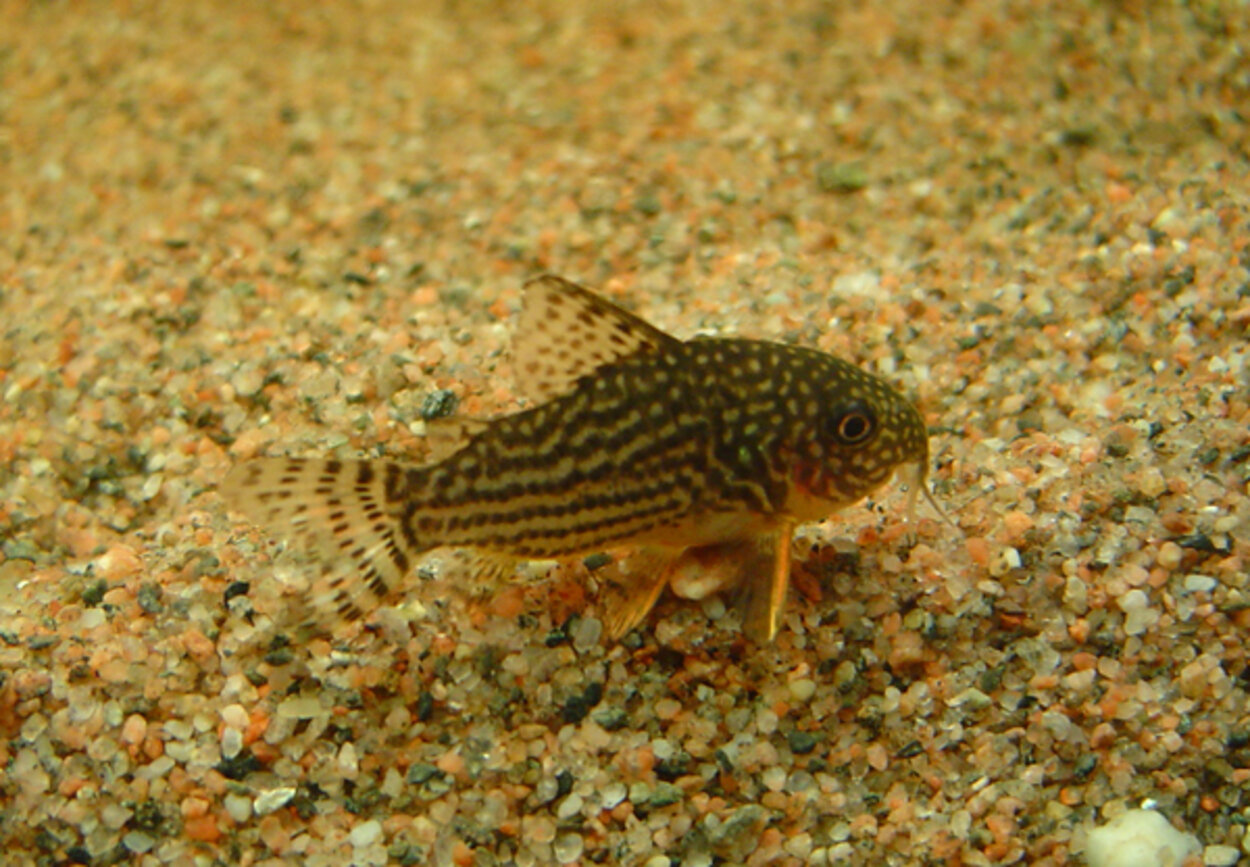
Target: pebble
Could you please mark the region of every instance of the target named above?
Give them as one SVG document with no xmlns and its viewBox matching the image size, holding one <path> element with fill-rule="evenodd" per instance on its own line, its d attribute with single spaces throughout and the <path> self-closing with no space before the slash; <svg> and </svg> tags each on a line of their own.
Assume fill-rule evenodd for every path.
<svg viewBox="0 0 1250 867">
<path fill-rule="evenodd" d="M 581 857 L 584 850 L 584 842 L 581 835 L 574 833 L 565 833 L 557 836 L 553 844 L 553 852 L 558 862 L 565 864 L 575 862 Z"/>
<path fill-rule="evenodd" d="M 136 778 L 148 780 L 159 779 L 169 773 L 176 765 L 174 758 L 167 754 L 163 754 L 149 763 L 137 769 L 134 773 Z"/>
<path fill-rule="evenodd" d="M 1161 614 L 1157 609 L 1149 607 L 1149 598 L 1144 591 L 1135 588 L 1121 595 L 1117 600 L 1118 606 L 1125 612 L 1124 629 L 1125 633 L 1130 636 L 1141 635 L 1157 622 Z"/>
<path fill-rule="evenodd" d="M 773 766 L 764 770 L 761 776 L 761 780 L 765 787 L 771 791 L 778 792 L 782 790 L 785 786 L 787 775 L 784 768 L 777 766 Z"/>
<path fill-rule="evenodd" d="M 231 384 L 237 395 L 244 397 L 251 397 L 259 391 L 263 384 L 264 374 L 256 364 L 250 362 L 242 364 L 231 380 Z"/>
<path fill-rule="evenodd" d="M 1167 482 L 1161 470 L 1155 467 L 1150 467 L 1138 475 L 1138 490 L 1147 497 L 1155 499 L 1161 496 L 1167 489 Z"/>
<path fill-rule="evenodd" d="M 1241 852 L 1235 847 L 1224 845 L 1207 845 L 1203 851 L 1203 862 L 1206 867 L 1231 867 L 1239 861 Z"/>
<path fill-rule="evenodd" d="M 340 748 L 337 760 L 337 764 L 340 772 L 346 779 L 355 779 L 359 773 L 359 761 L 356 749 L 354 743 L 349 741 L 343 744 Z"/>
<path fill-rule="evenodd" d="M 361 848 L 369 846 L 381 839 L 383 831 L 381 823 L 373 818 L 357 824 L 349 833 L 349 841 L 354 848 Z"/>
<path fill-rule="evenodd" d="M 813 851 L 813 839 L 811 835 L 805 832 L 801 832 L 788 838 L 784 844 L 785 851 L 789 854 L 805 863 L 810 863 L 810 859 Z"/>
<path fill-rule="evenodd" d="M 311 719 L 326 712 L 321 703 L 320 699 L 314 696 L 307 697 L 294 697 L 283 700 L 277 705 L 276 714 L 280 718 L 299 719 Z"/>
<path fill-rule="evenodd" d="M 246 822 L 252 817 L 253 804 L 251 799 L 243 795 L 228 793 L 223 799 L 224 808 L 233 821 L 240 825 Z"/>
<path fill-rule="evenodd" d="M 1003 546 L 993 557 L 990 562 L 989 571 L 992 577 L 1000 578 L 1021 567 L 1023 562 L 1020 552 L 1017 548 L 1009 546 Z"/>
<path fill-rule="evenodd" d="M 121 736 L 122 741 L 129 744 L 138 744 L 142 742 L 146 736 L 148 727 L 147 720 L 139 714 L 133 714 L 127 717 L 122 729 Z"/>
<path fill-rule="evenodd" d="M 1071 576 L 1066 579 L 1063 600 L 1066 608 L 1078 614 L 1084 614 L 1088 609 L 1088 587 L 1082 579 L 1076 576 Z"/>
<path fill-rule="evenodd" d="M 241 730 L 246 729 L 249 723 L 249 717 L 247 712 L 240 704 L 232 703 L 222 708 L 220 714 L 223 722 L 228 726 Z"/>
<path fill-rule="evenodd" d="M 968 687 L 946 701 L 950 707 L 966 707 L 972 710 L 978 710 L 987 707 L 992 703 L 992 699 L 982 691 L 974 687 Z"/>
<path fill-rule="evenodd" d="M 574 649 L 580 653 L 585 653 L 599 646 L 603 632 L 603 624 L 599 619 L 592 617 L 584 617 L 578 619 L 573 627 L 571 636 Z"/>
<path fill-rule="evenodd" d="M 1177 543 L 1170 541 L 1161 544 L 1155 561 L 1162 567 L 1169 570 L 1173 570 L 1177 568 L 1182 561 L 1183 555 L 1183 550 Z"/>
<path fill-rule="evenodd" d="M 236 757 L 241 751 L 243 747 L 243 737 L 242 733 L 239 729 L 231 727 L 226 727 L 222 729 L 221 744 L 221 749 L 223 757 L 230 759 Z"/>
<path fill-rule="evenodd" d="M 100 817 L 105 827 L 119 829 L 133 817 L 133 811 L 115 803 L 107 803 L 101 808 Z"/>
<path fill-rule="evenodd" d="M 648 800 L 652 807 L 660 808 L 681 802 L 686 795 L 681 788 L 672 783 L 666 782 L 659 782 L 651 792 Z"/>
<path fill-rule="evenodd" d="M 1057 740 L 1066 741 L 1072 734 L 1073 727 L 1071 719 L 1063 711 L 1052 710 L 1044 712 L 1041 716 L 1041 723 Z"/>
<path fill-rule="evenodd" d="M 257 815 L 266 815 L 284 807 L 294 798 L 297 790 L 293 787 L 280 787 L 259 793 L 253 803 L 254 810 Z"/>
<path fill-rule="evenodd" d="M 524 827 L 526 839 L 533 843 L 542 844 L 548 844 L 553 842 L 556 836 L 556 824 L 548 817 L 539 815 L 527 819 Z"/>
<path fill-rule="evenodd" d="M 146 833 L 139 831 L 131 831 L 124 835 L 122 839 L 123 845 L 130 851 L 137 854 L 143 854 L 151 850 L 154 846 L 156 842 L 152 836 Z"/>
<path fill-rule="evenodd" d="M 583 808 L 584 802 L 581 796 L 576 793 L 572 793 L 562 800 L 557 808 L 556 813 L 557 818 L 563 821 L 579 814 Z"/>
<path fill-rule="evenodd" d="M 610 810 L 625 800 L 628 793 L 626 786 L 622 783 L 618 782 L 612 782 L 603 787 L 600 796 L 600 802 L 603 808 Z"/>
<path fill-rule="evenodd" d="M 788 685 L 788 689 L 792 698 L 796 701 L 805 703 L 811 699 L 816 691 L 817 685 L 815 681 L 809 678 L 800 678 L 792 681 Z"/>
<path fill-rule="evenodd" d="M 768 813 L 762 806 L 755 804 L 747 804 L 736 809 L 721 823 L 713 829 L 709 829 L 709 842 L 715 847 L 728 850 L 736 854 L 742 849 L 748 850 L 755 848 L 749 845 L 758 831 L 768 819 Z"/>
<path fill-rule="evenodd" d="M 1216 589 L 1219 585 L 1217 579 L 1211 576 L 1196 574 L 1189 574 L 1185 576 L 1183 585 L 1185 592 L 1191 593 L 1198 592 L 1210 593 Z"/>
<path fill-rule="evenodd" d="M 810 753 L 820 744 L 820 738 L 817 734 L 810 732 L 795 730 L 790 732 L 787 738 L 789 748 L 795 755 L 805 755 Z"/>
</svg>

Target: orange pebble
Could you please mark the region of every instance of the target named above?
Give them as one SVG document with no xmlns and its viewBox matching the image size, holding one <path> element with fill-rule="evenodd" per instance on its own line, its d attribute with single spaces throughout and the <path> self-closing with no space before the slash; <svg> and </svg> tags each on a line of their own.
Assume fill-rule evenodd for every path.
<svg viewBox="0 0 1250 867">
<path fill-rule="evenodd" d="M 184 819 L 196 819 L 208 815 L 210 805 L 208 801 L 203 798 L 194 796 L 190 796 L 182 800 L 180 807 L 180 811 Z"/>
<path fill-rule="evenodd" d="M 1012 510 L 1003 516 L 1003 524 L 1010 541 L 1018 540 L 1023 534 L 1034 527 L 1035 523 L 1032 517 L 1020 510 Z"/>
<path fill-rule="evenodd" d="M 1110 746 L 1115 743 L 1117 736 L 1115 728 L 1110 723 L 1104 722 L 1097 725 L 1093 730 L 1090 737 L 1090 746 L 1095 749 L 1098 749 Z"/>
<path fill-rule="evenodd" d="M 507 587 L 491 597 L 489 605 L 490 612 L 494 617 L 509 619 L 516 617 L 524 611 L 525 589 L 521 584 L 515 584 Z"/>
<path fill-rule="evenodd" d="M 244 734 L 244 743 L 249 745 L 263 735 L 268 728 L 269 718 L 263 707 L 255 707 L 249 716 L 249 722 L 246 730 Z"/>
<path fill-rule="evenodd" d="M 1097 664 L 1097 658 L 1094 654 L 1087 652 L 1081 651 L 1073 654 L 1071 658 L 1072 666 L 1076 671 L 1084 671 L 1094 668 Z"/>
<path fill-rule="evenodd" d="M 462 774 L 465 768 L 465 763 L 463 757 L 458 753 L 454 751 L 449 751 L 438 758 L 434 764 L 445 773 L 455 776 Z"/>
<path fill-rule="evenodd" d="M 1108 182 L 1106 189 L 1106 196 L 1111 203 L 1117 205 L 1122 205 L 1129 201 L 1133 196 L 1131 188 L 1124 184 L 1116 182 Z"/>
<path fill-rule="evenodd" d="M 965 541 L 965 547 L 973 562 L 979 565 L 984 566 L 988 564 L 990 557 L 990 547 L 988 541 L 982 537 L 968 537 Z"/>
<path fill-rule="evenodd" d="M 185 820 L 183 824 L 184 832 L 189 839 L 210 843 L 215 842 L 221 837 L 221 830 L 215 817 L 211 814 L 201 816 Z"/>
<path fill-rule="evenodd" d="M 1089 635 L 1089 629 L 1088 622 L 1083 618 L 1079 618 L 1068 626 L 1068 633 L 1071 638 L 1079 643 L 1085 643 Z"/>
<path fill-rule="evenodd" d="M 438 303 L 439 299 L 439 294 L 436 288 L 432 286 L 426 285 L 417 288 L 411 295 L 410 298 L 412 304 L 419 307 L 432 306 Z"/>
<path fill-rule="evenodd" d="M 993 835 L 997 843 L 1006 843 L 1015 832 L 1017 823 L 1011 816 L 995 813 L 986 817 L 985 824 Z"/>
</svg>

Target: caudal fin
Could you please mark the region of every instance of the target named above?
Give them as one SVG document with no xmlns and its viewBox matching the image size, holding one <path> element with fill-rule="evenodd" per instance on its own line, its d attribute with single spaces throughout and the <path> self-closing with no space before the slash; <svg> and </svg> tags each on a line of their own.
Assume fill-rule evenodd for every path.
<svg viewBox="0 0 1250 867">
<path fill-rule="evenodd" d="M 403 519 L 409 483 L 409 469 L 389 461 L 264 458 L 237 465 L 222 482 L 219 490 L 229 507 L 239 511 L 264 528 L 311 556 L 319 566 L 308 595 L 314 618 L 322 626 L 358 619 L 385 599 L 402 580 L 424 549 L 406 530 Z"/>
</svg>

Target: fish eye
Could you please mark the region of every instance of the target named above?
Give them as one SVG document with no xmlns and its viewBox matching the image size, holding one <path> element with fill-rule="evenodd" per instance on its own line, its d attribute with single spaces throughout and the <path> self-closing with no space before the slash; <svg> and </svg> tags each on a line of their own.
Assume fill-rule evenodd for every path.
<svg viewBox="0 0 1250 867">
<path fill-rule="evenodd" d="M 872 438 L 877 429 L 877 422 L 874 414 L 867 404 L 861 401 L 855 401 L 836 408 L 827 419 L 827 433 L 839 444 L 849 446 L 859 445 Z"/>
</svg>

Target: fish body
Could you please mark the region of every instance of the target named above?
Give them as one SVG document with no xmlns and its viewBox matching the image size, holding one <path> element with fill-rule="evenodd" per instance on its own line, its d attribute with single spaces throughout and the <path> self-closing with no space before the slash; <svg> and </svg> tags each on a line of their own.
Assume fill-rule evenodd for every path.
<svg viewBox="0 0 1250 867">
<path fill-rule="evenodd" d="M 443 547 L 467 548 L 515 559 L 563 559 L 608 549 L 632 548 L 637 552 L 605 612 L 609 635 L 618 637 L 642 619 L 666 585 L 689 597 L 734 584 L 746 600 L 746 627 L 760 640 L 770 640 L 778 629 L 789 573 L 790 538 L 795 525 L 825 517 L 882 485 L 901 467 L 910 467 L 915 485 L 923 485 L 929 452 L 925 427 L 916 408 L 883 380 L 831 355 L 797 346 L 737 338 L 676 339 L 576 284 L 547 276 L 527 283 L 514 355 L 523 390 L 538 405 L 492 421 L 451 421 L 466 442 L 438 463 L 419 467 L 385 460 L 260 459 L 236 467 L 222 487 L 231 505 L 315 554 L 324 567 L 313 603 L 349 619 L 392 592 L 424 552 Z"/>
</svg>

